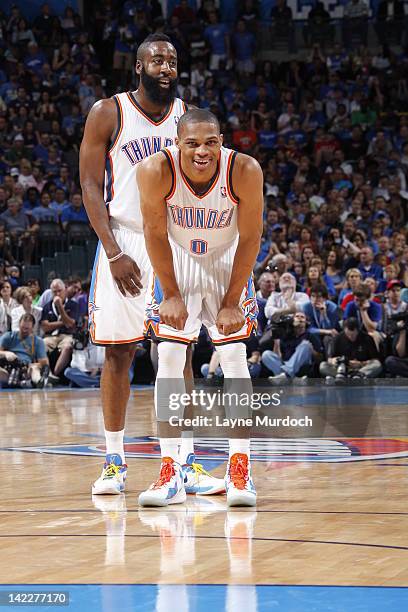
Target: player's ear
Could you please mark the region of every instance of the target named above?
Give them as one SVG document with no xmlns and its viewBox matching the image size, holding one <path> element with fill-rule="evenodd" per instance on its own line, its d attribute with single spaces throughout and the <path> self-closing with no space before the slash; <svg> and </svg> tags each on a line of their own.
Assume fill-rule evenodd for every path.
<svg viewBox="0 0 408 612">
<path fill-rule="evenodd" d="M 180 142 L 179 138 L 176 136 L 175 139 L 175 145 L 179 148 L 180 148 L 179 144 Z"/>
<path fill-rule="evenodd" d="M 222 146 L 223 142 L 223 134 L 220 134 L 220 143 Z"/>
<path fill-rule="evenodd" d="M 139 75 L 141 74 L 142 66 L 142 62 L 140 60 L 136 60 L 135 69 L 136 74 Z"/>
</svg>

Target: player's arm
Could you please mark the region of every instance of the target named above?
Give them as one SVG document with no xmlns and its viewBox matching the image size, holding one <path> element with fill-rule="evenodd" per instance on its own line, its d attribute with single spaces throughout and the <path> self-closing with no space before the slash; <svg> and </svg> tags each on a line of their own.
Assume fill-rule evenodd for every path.
<svg viewBox="0 0 408 612">
<path fill-rule="evenodd" d="M 146 247 L 153 269 L 159 280 L 163 294 L 163 300 L 160 306 L 160 320 L 164 323 L 179 330 L 183 330 L 188 314 L 180 293 L 175 276 L 172 253 L 168 238 L 167 221 L 167 205 L 165 199 L 166 195 L 171 191 L 172 183 L 172 175 L 167 161 L 163 153 L 158 153 L 143 161 L 139 166 L 137 172 L 137 179 L 140 195 L 141 210 L 143 218 L 143 225 Z"/>
<path fill-rule="evenodd" d="M 232 182 L 234 191 L 239 200 L 238 209 L 238 224 L 239 240 L 234 259 L 232 272 L 229 287 L 224 297 L 217 319 L 217 327 L 219 332 L 225 335 L 237 332 L 244 324 L 244 317 L 240 305 L 240 299 L 243 289 L 251 274 L 259 251 L 263 227 L 262 217 L 264 204 L 263 199 L 263 173 L 257 161 L 253 158 L 243 154 L 237 154 L 232 175 Z"/>
<path fill-rule="evenodd" d="M 80 151 L 80 177 L 84 203 L 90 222 L 101 242 L 106 254 L 109 259 L 119 254 L 121 250 L 110 227 L 108 211 L 104 199 L 105 160 L 111 139 L 117 128 L 117 114 L 115 102 L 111 99 L 98 101 L 92 108 L 87 119 Z M 124 296 L 127 290 L 133 296 L 138 294 L 141 286 L 139 269 L 134 261 L 128 255 L 124 255 L 110 265 L 110 270 L 121 292 Z"/>
</svg>

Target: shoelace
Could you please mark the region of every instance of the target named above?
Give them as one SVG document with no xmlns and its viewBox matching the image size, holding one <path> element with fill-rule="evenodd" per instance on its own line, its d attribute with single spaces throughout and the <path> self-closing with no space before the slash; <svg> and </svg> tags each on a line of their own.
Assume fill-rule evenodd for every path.
<svg viewBox="0 0 408 612">
<path fill-rule="evenodd" d="M 235 462 L 230 464 L 230 476 L 231 480 L 236 488 L 241 489 L 245 489 L 246 484 L 248 480 L 248 469 L 243 460 L 238 457 Z"/>
<path fill-rule="evenodd" d="M 112 478 L 120 473 L 121 466 L 111 463 L 105 468 L 104 473 L 104 478 Z"/>
<path fill-rule="evenodd" d="M 158 480 L 153 484 L 152 488 L 154 489 L 159 488 L 164 485 L 168 483 L 174 475 L 175 473 L 172 463 L 168 462 L 164 462 L 161 467 L 160 474 Z"/>
<path fill-rule="evenodd" d="M 205 470 L 201 464 L 192 462 L 189 467 L 192 467 L 194 471 L 198 476 L 203 475 L 210 476 L 211 478 L 211 474 L 210 474 Z"/>
</svg>

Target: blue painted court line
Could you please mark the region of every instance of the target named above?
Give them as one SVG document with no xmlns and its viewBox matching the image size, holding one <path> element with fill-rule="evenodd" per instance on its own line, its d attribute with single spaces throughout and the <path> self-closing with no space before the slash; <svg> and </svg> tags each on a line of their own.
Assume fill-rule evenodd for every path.
<svg viewBox="0 0 408 612">
<path fill-rule="evenodd" d="M 264 586 L 239 585 L 58 585 L 0 585 L 0 597 L 2 605 L 9 591 L 26 593 L 69 592 L 69 606 L 56 606 L 0 605 L 0 610 L 14 610 L 18 607 L 29 607 L 39 612 L 54 609 L 66 610 L 70 612 L 88 612 L 92 610 L 100 612 L 152 612 L 165 609 L 180 612 L 234 612 L 268 612 L 272 611 L 293 612 L 344 612 L 349 609 L 355 612 L 400 612 L 408 608 L 408 587 L 362 587 L 268 585 Z"/>
</svg>

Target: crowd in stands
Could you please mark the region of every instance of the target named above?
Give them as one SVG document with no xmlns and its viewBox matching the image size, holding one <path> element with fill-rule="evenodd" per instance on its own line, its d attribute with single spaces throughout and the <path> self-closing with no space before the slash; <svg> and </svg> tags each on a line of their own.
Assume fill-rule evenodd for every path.
<svg viewBox="0 0 408 612">
<path fill-rule="evenodd" d="M 197 11 L 185 0 L 173 3 L 169 15 L 163 16 L 161 3 L 153 0 L 127 1 L 102 0 L 86 24 L 70 7 L 58 18 L 45 3 L 36 19 L 28 21 L 16 4 L 9 14 L 0 13 L 0 332 L 18 335 L 23 315 L 32 315 L 33 334 L 41 333 L 51 364 L 51 377 L 63 382 L 68 368 L 98 376 L 102 355 L 71 361 L 75 334 L 86 326 L 86 298 L 79 285 L 54 281 L 49 294 L 35 279 L 22 283 L 22 265 L 37 263 L 42 252 L 39 246 L 42 224 L 56 224 L 65 236 L 73 223 L 90 227 L 81 196 L 78 173 L 78 152 L 87 113 L 96 100 L 137 85 L 133 67 L 137 47 L 149 32 L 168 33 L 179 53 L 179 95 L 188 103 L 212 110 L 220 119 L 225 145 L 256 157 L 263 168 L 265 181 L 264 233 L 254 272 L 258 290 L 259 320 L 258 335 L 248 345 L 248 363 L 252 376 L 270 376 L 272 384 L 305 376 L 342 377 L 345 373 L 356 378 L 408 374 L 408 357 L 404 313 L 408 308 L 408 51 L 403 28 L 390 47 L 386 27 L 380 28 L 379 44 L 371 48 L 336 42 L 315 42 L 314 26 L 331 27 L 322 3 L 317 2 L 305 27 L 306 49 L 284 61 L 259 60 L 260 4 L 254 0 L 239 2 L 235 22 L 223 23 L 213 0 L 205 0 Z M 286 20 L 290 35 L 292 15 L 284 0 L 279 0 L 271 13 L 271 29 Z M 344 9 L 347 21 L 366 19 L 367 10 L 362 0 L 350 0 Z M 404 22 L 397 0 L 391 16 L 380 2 L 376 22 Z M 221 374 L 215 355 L 202 370 L 209 377 Z M 9 351 L 1 337 L 0 350 Z"/>
</svg>

